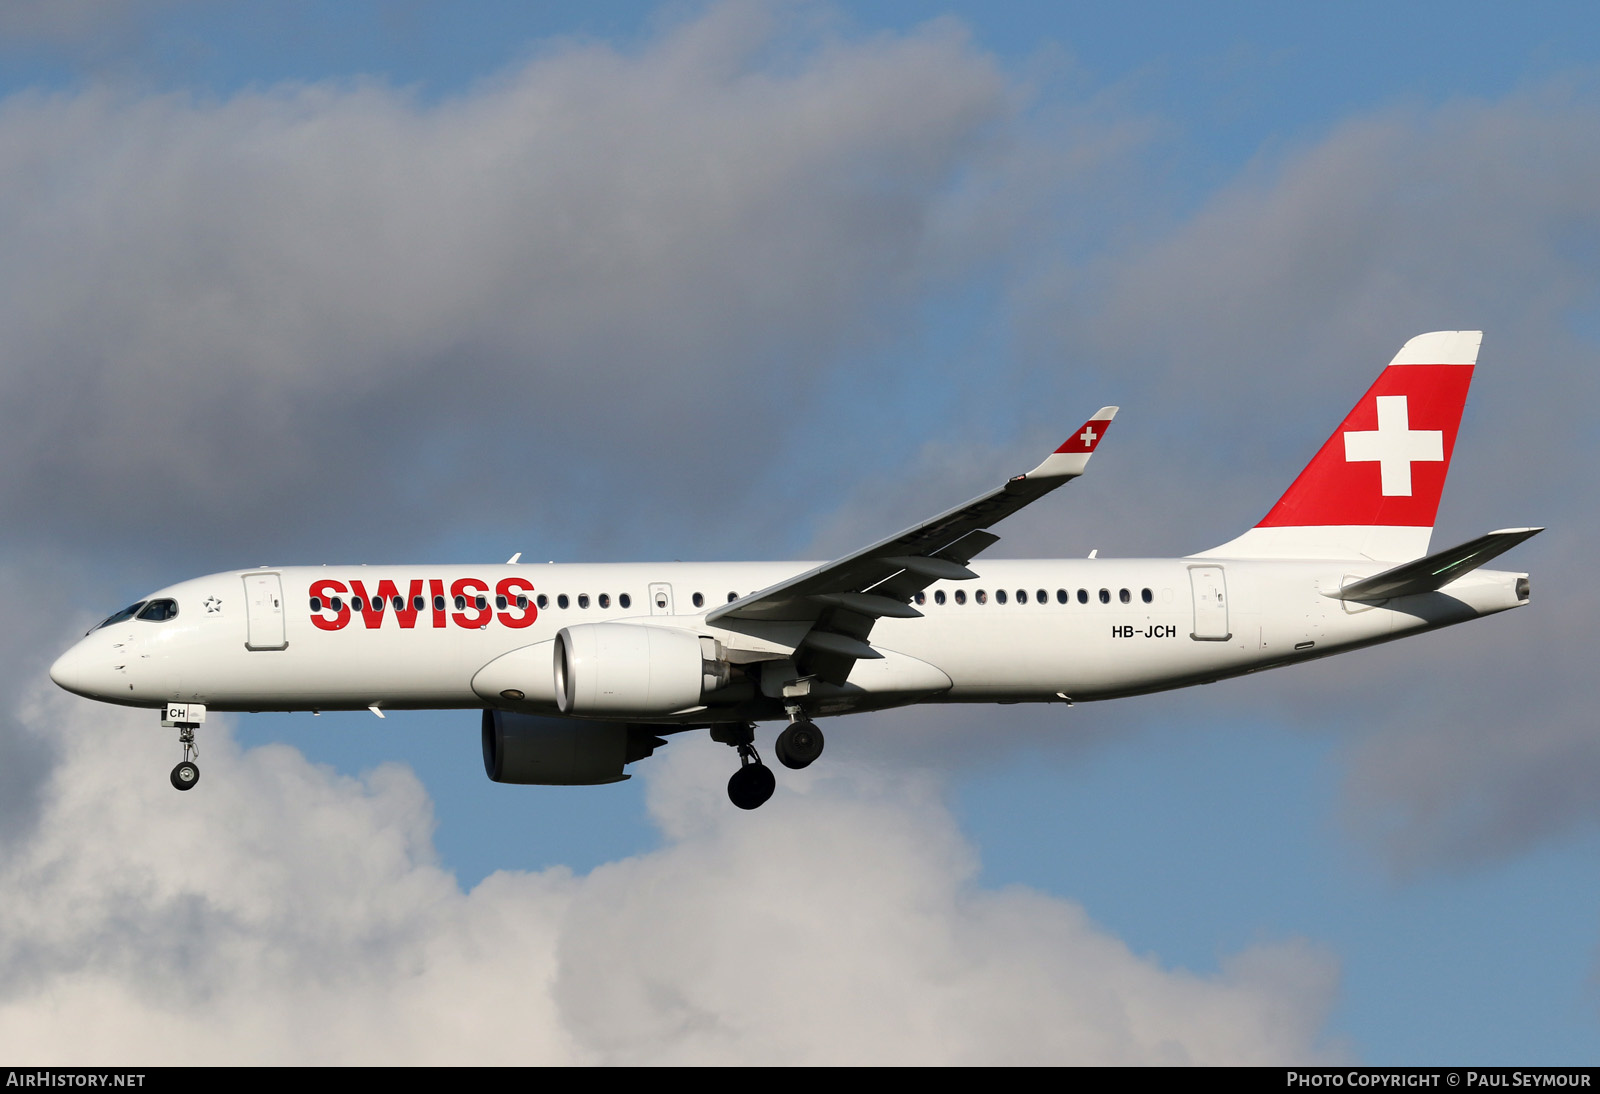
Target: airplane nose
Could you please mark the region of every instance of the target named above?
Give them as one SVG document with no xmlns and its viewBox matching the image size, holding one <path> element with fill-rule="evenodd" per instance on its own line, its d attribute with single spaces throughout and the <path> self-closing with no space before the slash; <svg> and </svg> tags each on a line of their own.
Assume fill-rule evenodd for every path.
<svg viewBox="0 0 1600 1094">
<path fill-rule="evenodd" d="M 112 680 L 113 670 L 105 651 L 94 651 L 86 648 L 87 643 L 80 642 L 61 655 L 50 668 L 51 680 L 64 689 L 87 698 L 99 698 L 108 693 Z"/>
</svg>

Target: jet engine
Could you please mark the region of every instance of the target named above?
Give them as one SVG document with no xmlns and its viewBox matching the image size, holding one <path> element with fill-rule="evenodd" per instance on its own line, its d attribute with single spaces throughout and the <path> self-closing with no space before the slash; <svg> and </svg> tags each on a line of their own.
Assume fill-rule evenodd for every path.
<svg viewBox="0 0 1600 1094">
<path fill-rule="evenodd" d="M 554 685 L 559 711 L 581 717 L 660 717 L 701 705 L 703 694 L 728 684 L 732 668 L 718 658 L 714 640 L 680 630 L 650 625 L 605 622 L 570 626 L 558 632 L 554 654 Z"/>
<path fill-rule="evenodd" d="M 622 781 L 631 777 L 622 770 L 625 764 L 647 757 L 664 742 L 645 727 L 616 722 L 592 721 L 484 710 L 482 717 L 483 754 L 486 773 L 492 781 L 511 784 L 590 785 Z"/>
</svg>

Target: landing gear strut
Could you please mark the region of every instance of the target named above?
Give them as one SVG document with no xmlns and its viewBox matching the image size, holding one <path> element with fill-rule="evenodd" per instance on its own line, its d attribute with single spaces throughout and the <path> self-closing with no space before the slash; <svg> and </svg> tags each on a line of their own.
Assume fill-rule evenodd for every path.
<svg viewBox="0 0 1600 1094">
<path fill-rule="evenodd" d="M 205 706 L 201 704 L 190 704 L 176 702 L 167 704 L 163 711 L 163 727 L 178 729 L 180 743 L 183 750 L 183 760 L 172 769 L 170 780 L 173 787 L 181 791 L 192 789 L 199 779 L 199 767 L 194 761 L 199 754 L 194 733 L 205 717 Z"/>
<path fill-rule="evenodd" d="M 180 742 L 183 748 L 184 759 L 173 768 L 170 777 L 172 786 L 181 791 L 192 789 L 199 779 L 199 767 L 192 759 L 198 755 L 193 726 L 180 727 Z"/>
<path fill-rule="evenodd" d="M 733 804 L 741 809 L 752 810 L 764 804 L 774 793 L 776 783 L 772 772 L 761 760 L 753 744 L 753 725 L 745 724 L 739 726 L 713 729 L 713 738 L 736 748 L 742 766 L 729 778 L 728 795 Z"/>
</svg>

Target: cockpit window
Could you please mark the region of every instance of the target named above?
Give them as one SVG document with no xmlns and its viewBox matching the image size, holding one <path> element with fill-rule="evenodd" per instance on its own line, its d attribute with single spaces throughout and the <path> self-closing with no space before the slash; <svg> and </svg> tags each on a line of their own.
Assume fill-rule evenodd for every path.
<svg viewBox="0 0 1600 1094">
<path fill-rule="evenodd" d="M 138 613 L 137 618 L 143 621 L 164 621 L 174 618 L 178 613 L 178 606 L 175 600 L 169 599 L 156 599 L 148 602 L 143 609 Z"/>
<path fill-rule="evenodd" d="M 94 629 L 99 629 L 122 622 L 134 617 L 145 606 L 146 602 L 140 601 L 112 615 L 106 619 Z"/>
</svg>

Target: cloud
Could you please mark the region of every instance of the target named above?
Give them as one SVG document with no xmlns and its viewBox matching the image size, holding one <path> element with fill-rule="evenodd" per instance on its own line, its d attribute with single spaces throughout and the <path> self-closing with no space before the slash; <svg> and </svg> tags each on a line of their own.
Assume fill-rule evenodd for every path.
<svg viewBox="0 0 1600 1094">
<path fill-rule="evenodd" d="M 15 94 L 0 109 L 0 226 L 14 242 L 0 268 L 7 345 L 0 355 L 0 454 L 17 470 L 0 490 L 0 511 L 34 513 L 25 534 L 40 540 L 115 525 L 141 550 L 168 543 L 175 509 L 204 524 L 209 545 L 363 540 L 454 524 L 524 526 L 530 512 L 559 512 L 573 526 L 622 487 L 639 520 L 722 509 L 752 473 L 728 453 L 769 447 L 804 415 L 839 348 L 876 330 L 928 285 L 924 270 L 960 235 L 941 214 L 1018 106 L 1002 74 L 950 24 L 856 42 L 795 36 L 763 6 L 720 5 L 627 55 L 598 44 L 559 45 L 457 97 L 430 104 L 379 82 L 326 82 L 251 90 L 220 100 L 91 89 L 54 95 Z"/>
<path fill-rule="evenodd" d="M 932 785 L 838 765 L 824 776 L 795 778 L 757 815 L 728 810 L 720 787 L 725 765 L 706 764 L 708 743 L 675 742 L 649 773 L 651 808 L 666 837 L 662 848 L 576 876 L 559 867 L 535 874 L 497 873 L 466 893 L 433 857 L 429 798 L 409 770 L 389 764 L 356 779 L 339 776 L 281 745 L 240 752 L 222 719 L 205 727 L 202 784 L 176 795 L 163 778 L 175 750 L 144 714 L 111 714 L 53 695 L 34 708 L 64 743 L 37 832 L 0 865 L 0 1048 L 31 1063 L 303 1062 L 952 1063 L 1314 1062 L 1337 1056 L 1321 1037 L 1338 978 L 1330 956 L 1298 940 L 1257 945 L 1228 959 L 1213 977 L 1160 967 L 1096 927 L 1077 904 L 1023 889 L 985 890 L 973 882 L 977 864 Z"/>
<path fill-rule="evenodd" d="M 1243 711 L 1276 711 L 1286 725 L 1338 731 L 1349 739 L 1351 826 L 1401 873 L 1495 860 L 1600 819 L 1588 787 L 1600 776 L 1592 722 L 1600 697 L 1583 651 L 1592 648 L 1596 604 L 1586 546 L 1600 534 L 1589 471 L 1598 456 L 1600 349 L 1594 319 L 1600 300 L 1600 201 L 1588 181 L 1599 167 L 1600 108 L 1591 93 L 1559 80 L 1493 102 L 1459 101 L 1431 110 L 1388 111 L 1350 120 L 1274 163 L 1262 163 L 1208 200 L 1194 216 L 1143 243 L 1054 275 L 1062 289 L 1047 320 L 1063 358 L 1089 360 L 1125 385 L 1124 414 L 1079 490 L 1100 492 L 1124 520 L 1101 544 L 1121 554 L 1182 553 L 1227 539 L 1259 517 L 1405 338 L 1431 329 L 1482 328 L 1486 337 L 1434 544 L 1441 548 L 1496 527 L 1540 524 L 1551 530 L 1496 565 L 1533 573 L 1534 603 L 1511 616 L 1369 652 L 1252 679 L 1227 693 Z M 1062 505 L 1051 517 L 1068 537 L 1080 514 Z"/>
<path fill-rule="evenodd" d="M 177 6 L 186 0 L 11 0 L 0 11 L 0 42 L 40 41 L 61 45 L 93 45 L 103 50 L 118 41 L 126 42 L 129 35 L 145 20 L 165 9 Z"/>
<path fill-rule="evenodd" d="M 1385 111 L 1354 119 L 1221 187 L 1192 216 L 1087 256 L 1078 254 L 1019 287 L 1025 339 L 1044 347 L 1026 380 L 1021 438 L 1002 445 L 978 436 L 941 437 L 909 450 L 901 466 L 873 471 L 818 530 L 819 555 L 866 542 L 1000 482 L 1103 401 L 1124 408 L 1086 477 L 1001 527 L 995 557 L 1173 556 L 1220 544 L 1260 518 L 1405 339 L 1429 329 L 1484 328 L 1484 345 L 1434 543 L 1439 549 L 1497 527 L 1547 524 L 1550 530 L 1495 565 L 1533 573 L 1533 605 L 1504 617 L 1308 666 L 1269 673 L 1206 693 L 1211 718 L 1275 718 L 1288 731 L 1336 733 L 1346 741 L 1348 825 L 1398 874 L 1463 869 L 1505 858 L 1600 821 L 1590 788 L 1600 776 L 1592 715 L 1600 700 L 1585 652 L 1593 648 L 1597 599 L 1587 574 L 1599 528 L 1589 471 L 1600 454 L 1600 201 L 1587 182 L 1599 168 L 1600 109 L 1591 93 L 1557 81 L 1494 102 L 1464 101 L 1429 110 Z M 971 761 L 967 712 L 919 712 L 888 720 L 918 725 L 917 759 L 953 769 Z M 1175 717 L 1171 705 L 1137 699 L 1076 709 L 1074 719 L 1126 730 Z M 1010 713 L 983 734 L 984 745 L 1033 743 L 1054 712 Z"/>
</svg>

